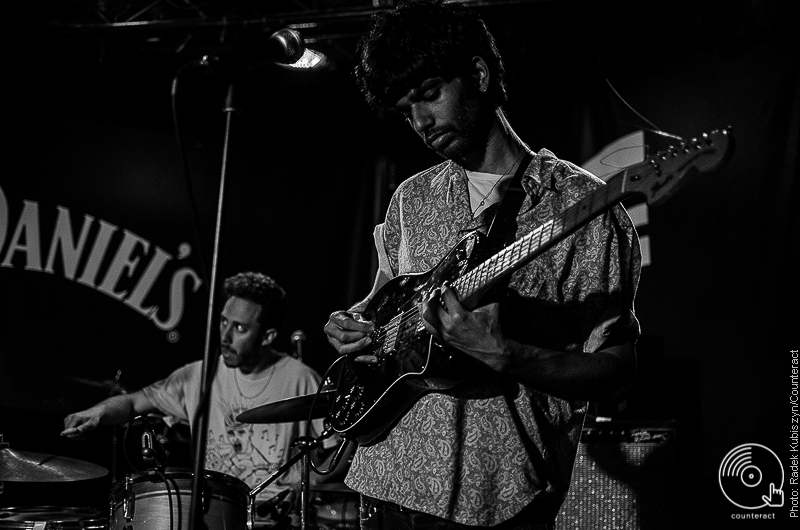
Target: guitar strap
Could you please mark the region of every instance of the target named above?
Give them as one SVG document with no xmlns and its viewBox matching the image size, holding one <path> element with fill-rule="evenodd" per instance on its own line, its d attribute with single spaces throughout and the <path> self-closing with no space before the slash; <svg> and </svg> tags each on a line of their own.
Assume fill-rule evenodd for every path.
<svg viewBox="0 0 800 530">
<path fill-rule="evenodd" d="M 487 240 L 490 248 L 494 251 L 500 250 L 509 243 L 514 241 L 517 227 L 516 218 L 526 195 L 525 191 L 522 186 L 522 176 L 530 163 L 533 154 L 527 150 L 518 167 L 501 200 L 487 233 Z"/>
</svg>

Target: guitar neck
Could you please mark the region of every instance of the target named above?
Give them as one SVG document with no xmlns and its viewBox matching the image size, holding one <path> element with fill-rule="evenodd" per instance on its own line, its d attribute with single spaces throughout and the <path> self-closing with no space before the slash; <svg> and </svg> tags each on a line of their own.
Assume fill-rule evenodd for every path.
<svg viewBox="0 0 800 530">
<path fill-rule="evenodd" d="M 625 192 L 624 185 L 628 170 L 624 170 L 609 179 L 606 184 L 588 195 L 572 206 L 472 269 L 453 282 L 452 286 L 461 301 L 471 309 L 478 303 L 478 294 L 524 265 L 601 213 L 615 204 L 630 193 Z"/>
</svg>

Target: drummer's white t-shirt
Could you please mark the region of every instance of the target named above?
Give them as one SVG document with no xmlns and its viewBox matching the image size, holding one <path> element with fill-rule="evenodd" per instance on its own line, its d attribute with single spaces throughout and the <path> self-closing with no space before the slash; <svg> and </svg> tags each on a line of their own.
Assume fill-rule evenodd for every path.
<svg viewBox="0 0 800 530">
<path fill-rule="evenodd" d="M 291 454 L 291 445 L 298 437 L 306 435 L 307 422 L 291 423 L 244 424 L 236 422 L 236 417 L 243 412 L 265 404 L 288 398 L 316 393 L 320 378 L 314 370 L 292 357 L 284 356 L 260 374 L 243 374 L 239 370 L 226 367 L 220 359 L 211 394 L 205 468 L 238 478 L 252 488 L 261 484 L 283 465 Z M 199 404 L 199 393 L 203 364 L 197 360 L 176 370 L 166 378 L 144 388 L 144 392 L 156 407 L 164 413 L 189 422 L 194 433 L 193 421 Z M 298 488 L 300 483 L 300 466 L 298 462 L 257 496 L 261 500 L 267 500 L 289 487 Z M 316 437 L 322 432 L 322 419 L 313 421 L 310 436 Z"/>
</svg>

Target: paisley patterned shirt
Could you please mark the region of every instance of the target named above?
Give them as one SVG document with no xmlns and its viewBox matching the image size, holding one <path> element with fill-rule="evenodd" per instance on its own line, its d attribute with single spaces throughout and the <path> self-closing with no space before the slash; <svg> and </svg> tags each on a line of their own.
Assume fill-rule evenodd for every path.
<svg viewBox="0 0 800 530">
<path fill-rule="evenodd" d="M 346 483 L 361 493 L 466 525 L 494 526 L 512 517 L 536 499 L 552 500 L 556 511 L 568 489 L 587 402 L 562 400 L 486 370 L 486 374 L 449 392 L 428 394 L 417 401 L 382 440 L 357 449 Z M 635 339 L 640 330 L 632 309 L 638 281 L 641 261 L 636 233 L 623 207 L 614 206 L 513 274 L 501 299 L 501 326 L 507 336 L 523 343 L 559 350 L 593 352 L 611 343 Z M 390 202 L 378 243 L 379 253 L 385 248 L 384 262 L 389 276 L 428 271 L 469 231 L 488 224 L 486 218 L 473 220 L 465 170 L 450 160 L 422 172 L 401 183 Z M 597 178 L 544 150 L 534 154 L 521 182 L 527 195 L 517 216 L 518 239 L 604 184 Z M 493 216 L 494 208 L 486 211 L 486 217 Z"/>
</svg>

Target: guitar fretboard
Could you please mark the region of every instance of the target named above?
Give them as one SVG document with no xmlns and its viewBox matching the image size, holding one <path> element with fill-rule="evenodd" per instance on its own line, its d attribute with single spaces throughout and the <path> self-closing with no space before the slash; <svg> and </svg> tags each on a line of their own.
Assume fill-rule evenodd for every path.
<svg viewBox="0 0 800 530">
<path fill-rule="evenodd" d="M 622 186 L 627 171 L 623 171 L 610 179 L 606 185 L 599 188 L 566 210 L 503 249 L 453 282 L 453 287 L 462 301 L 476 292 L 494 283 L 517 269 L 580 227 L 590 219 L 616 203 L 623 197 Z"/>
</svg>

